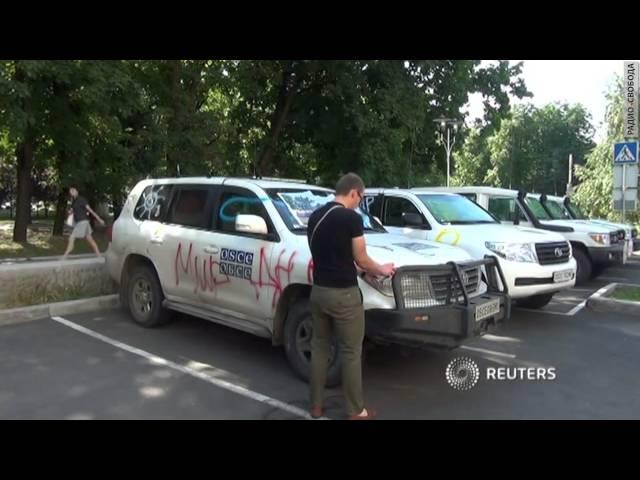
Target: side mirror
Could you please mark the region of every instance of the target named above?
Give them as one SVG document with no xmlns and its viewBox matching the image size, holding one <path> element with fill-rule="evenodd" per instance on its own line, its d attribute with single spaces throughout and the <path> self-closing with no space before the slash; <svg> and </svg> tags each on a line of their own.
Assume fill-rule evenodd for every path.
<svg viewBox="0 0 640 480">
<path fill-rule="evenodd" d="M 424 222 L 422 218 L 419 214 L 415 213 L 402 213 L 403 224 L 406 226 L 419 227 L 424 226 Z"/>
<path fill-rule="evenodd" d="M 262 217 L 254 215 L 237 215 L 235 223 L 235 230 L 238 232 L 254 234 L 264 235 L 268 234 L 268 229 L 267 225 L 265 221 Z"/>
</svg>

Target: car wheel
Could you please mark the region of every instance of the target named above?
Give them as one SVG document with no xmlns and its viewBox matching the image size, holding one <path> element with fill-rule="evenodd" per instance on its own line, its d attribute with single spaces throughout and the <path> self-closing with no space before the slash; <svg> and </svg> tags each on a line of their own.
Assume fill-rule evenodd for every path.
<svg viewBox="0 0 640 480">
<path fill-rule="evenodd" d="M 290 309 L 287 317 L 284 334 L 285 353 L 288 361 L 296 374 L 306 382 L 310 382 L 311 366 L 311 340 L 313 333 L 312 317 L 309 300 L 307 299 L 295 303 Z M 331 344 L 326 386 L 331 387 L 338 386 L 341 382 L 341 364 L 337 340 L 333 336 Z"/>
</svg>

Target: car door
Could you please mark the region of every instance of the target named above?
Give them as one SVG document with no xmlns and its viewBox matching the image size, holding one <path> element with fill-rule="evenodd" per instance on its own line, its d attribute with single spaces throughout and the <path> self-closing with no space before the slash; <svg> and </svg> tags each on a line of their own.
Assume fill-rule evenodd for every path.
<svg viewBox="0 0 640 480">
<path fill-rule="evenodd" d="M 214 221 L 211 247 L 218 251 L 217 271 L 220 275 L 220 287 L 217 292 L 217 303 L 227 309 L 263 323 L 272 316 L 278 286 L 277 281 L 290 268 L 291 258 L 277 258 L 276 250 L 280 240 L 273 223 L 263 203 L 268 198 L 244 187 L 225 185 L 215 203 Z M 246 233 L 236 230 L 236 219 L 238 215 L 254 215 L 263 219 L 267 228 L 267 234 Z"/>
<path fill-rule="evenodd" d="M 209 248 L 211 234 L 210 229 L 212 204 L 216 186 L 205 184 L 178 184 L 174 186 L 171 201 L 163 225 L 154 232 L 151 241 L 153 248 L 153 259 L 159 271 L 160 280 L 166 297 L 171 301 L 196 305 L 202 302 L 202 292 L 212 290 L 213 279 L 211 274 L 209 262 L 215 252 Z"/>
</svg>

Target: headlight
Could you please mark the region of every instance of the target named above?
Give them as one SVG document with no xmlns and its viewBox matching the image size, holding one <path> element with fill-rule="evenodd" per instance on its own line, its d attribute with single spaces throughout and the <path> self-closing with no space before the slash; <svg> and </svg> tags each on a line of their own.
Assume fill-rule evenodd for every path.
<svg viewBox="0 0 640 480">
<path fill-rule="evenodd" d="M 363 277 L 366 282 L 385 296 L 394 297 L 393 289 L 392 284 L 392 277 L 387 277 L 382 279 L 367 274 L 363 276 Z"/>
<path fill-rule="evenodd" d="M 509 261 L 535 263 L 537 263 L 536 253 L 532 245 L 528 244 L 499 242 L 485 242 L 485 246 L 490 250 L 499 256 Z"/>
<path fill-rule="evenodd" d="M 602 234 L 600 233 L 590 233 L 589 236 L 593 241 L 602 245 L 610 245 L 610 235 L 607 233 Z"/>
</svg>

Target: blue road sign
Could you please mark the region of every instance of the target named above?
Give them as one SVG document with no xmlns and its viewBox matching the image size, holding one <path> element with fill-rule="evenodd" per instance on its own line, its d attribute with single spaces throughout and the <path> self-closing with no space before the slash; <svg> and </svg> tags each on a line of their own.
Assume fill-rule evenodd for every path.
<svg viewBox="0 0 640 480">
<path fill-rule="evenodd" d="M 622 142 L 614 144 L 614 164 L 633 164 L 638 163 L 638 141 L 631 141 L 629 142 Z"/>
</svg>

